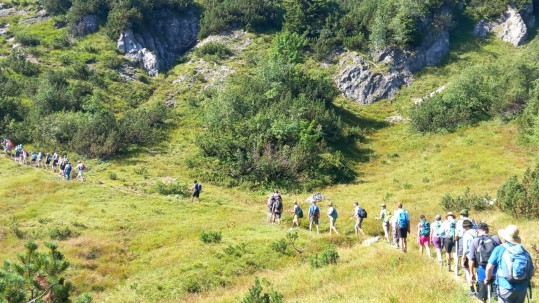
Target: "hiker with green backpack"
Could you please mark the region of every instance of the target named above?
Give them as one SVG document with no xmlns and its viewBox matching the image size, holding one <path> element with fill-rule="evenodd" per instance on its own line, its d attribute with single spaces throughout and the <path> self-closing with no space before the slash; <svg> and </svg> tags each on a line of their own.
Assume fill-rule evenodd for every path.
<svg viewBox="0 0 539 303">
<path fill-rule="evenodd" d="M 328 215 L 330 222 L 329 227 L 329 232 L 330 236 L 332 234 L 332 230 L 338 235 L 339 235 L 338 231 L 337 231 L 335 226 L 337 218 L 338 218 L 338 213 L 336 209 L 331 202 L 329 202 L 328 207 Z"/>
<path fill-rule="evenodd" d="M 498 290 L 498 302 L 503 303 L 521 303 L 525 302 L 529 290 L 528 302 L 532 297 L 531 282 L 535 269 L 530 254 L 522 247 L 518 227 L 514 225 L 510 225 L 503 229 L 498 231 L 498 234 L 504 243 L 496 247 L 489 258 L 486 269 L 486 273 L 484 283 L 488 285 L 494 273 L 494 269 L 497 268 L 496 278 Z"/>
<path fill-rule="evenodd" d="M 303 212 L 301 208 L 298 204 L 297 200 L 295 200 L 294 203 L 293 210 L 290 212 L 294 214 L 292 228 L 290 229 L 294 229 L 294 227 L 299 227 L 299 219 L 303 218 Z"/>
<path fill-rule="evenodd" d="M 426 218 L 425 215 L 420 215 L 420 221 L 417 226 L 418 231 L 417 236 L 418 240 L 418 244 L 420 247 L 420 255 L 424 254 L 423 253 L 423 249 L 425 248 L 430 259 L 431 256 L 430 247 L 430 241 L 431 243 L 430 237 L 431 231 L 430 224 Z"/>
<path fill-rule="evenodd" d="M 454 215 L 452 212 L 448 212 L 446 216 L 446 220 L 443 222 L 441 235 L 443 240 L 442 242 L 446 252 L 446 258 L 448 271 L 451 271 L 451 259 L 453 250 L 455 246 L 455 239 L 456 227 L 457 223 Z"/>
</svg>

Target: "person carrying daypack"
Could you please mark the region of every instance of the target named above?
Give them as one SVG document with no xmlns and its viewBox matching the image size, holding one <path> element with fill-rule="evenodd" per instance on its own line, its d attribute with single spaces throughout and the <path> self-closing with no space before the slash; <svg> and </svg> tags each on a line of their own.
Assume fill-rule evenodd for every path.
<svg viewBox="0 0 539 303">
<path fill-rule="evenodd" d="M 331 202 L 329 202 L 328 207 L 328 215 L 330 222 L 330 226 L 329 230 L 330 236 L 332 233 L 332 229 L 337 235 L 339 234 L 336 228 L 335 224 L 338 217 L 338 213 L 336 209 Z"/>
<path fill-rule="evenodd" d="M 389 238 L 389 222 L 391 215 L 390 211 L 388 210 L 387 209 L 385 203 L 383 203 L 382 205 L 381 203 L 381 208 L 380 215 L 374 219 L 378 220 L 382 220 L 382 227 L 384 232 L 384 236 L 387 243 L 390 243 Z"/>
<path fill-rule="evenodd" d="M 297 199 L 294 203 L 293 210 L 290 212 L 294 214 L 292 228 L 290 229 L 294 229 L 294 227 L 299 227 L 299 219 L 304 217 L 302 216 L 304 216 L 303 212 L 301 208 L 298 204 Z"/>
<path fill-rule="evenodd" d="M 430 224 L 426 218 L 425 215 L 420 215 L 420 221 L 417 226 L 418 231 L 417 235 L 418 243 L 420 247 L 420 255 L 424 254 L 423 253 L 423 249 L 425 248 L 430 259 L 431 256 L 430 247 L 430 241 L 431 243 L 430 237 L 431 231 Z"/>
<path fill-rule="evenodd" d="M 476 296 L 481 302 L 485 303 L 489 298 L 489 293 L 491 297 L 496 297 L 495 292 L 496 288 L 494 287 L 494 278 L 489 279 L 488 284 L 484 283 L 486 275 L 486 267 L 489 259 L 495 247 L 501 245 L 501 240 L 496 236 L 489 234 L 489 229 L 488 224 L 482 222 L 478 224 L 478 236 L 472 240 L 470 247 L 466 256 L 468 260 L 469 271 L 473 274 L 475 270 L 476 284 Z"/>
<path fill-rule="evenodd" d="M 435 215 L 435 219 L 431 224 L 431 241 L 435 249 L 437 257 L 438 262 L 440 266 L 443 266 L 442 251 L 441 253 L 442 247 L 443 230 L 442 227 L 443 223 L 441 220 L 441 215 L 437 214 Z"/>
<path fill-rule="evenodd" d="M 464 232 L 462 235 L 463 255 L 461 260 L 461 264 L 464 271 L 465 277 L 469 285 L 470 289 L 470 296 L 475 296 L 476 292 L 473 273 L 469 268 L 469 261 L 467 257 L 472 242 L 474 238 L 478 236 L 477 230 L 473 229 L 473 225 L 470 219 L 465 219 L 462 225 Z"/>
<path fill-rule="evenodd" d="M 408 212 L 401 207 L 403 207 L 402 203 L 398 203 L 397 206 L 397 210 L 395 211 L 395 215 L 397 218 L 397 228 L 400 245 L 401 248 L 403 252 L 407 252 L 407 236 L 409 232 L 410 234 L 410 221 Z"/>
<path fill-rule="evenodd" d="M 446 253 L 446 258 L 448 271 L 451 271 L 451 261 L 452 253 L 455 243 L 455 238 L 456 228 L 457 222 L 455 221 L 455 217 L 452 212 L 448 212 L 446 216 L 446 220 L 444 221 L 442 225 L 443 241 L 443 245 L 445 249 Z"/>
<path fill-rule="evenodd" d="M 200 204 L 200 194 L 202 190 L 202 184 L 197 182 L 197 180 L 194 180 L 194 185 L 192 189 L 193 191 L 192 198 L 191 202 L 194 202 L 194 199 L 197 198 L 197 199 Z"/>
<path fill-rule="evenodd" d="M 69 161 L 66 161 L 64 169 L 65 177 L 68 182 L 70 180 L 70 176 L 72 168 L 72 167 Z"/>
<path fill-rule="evenodd" d="M 312 231 L 312 227 L 313 223 L 315 224 L 317 232 L 318 235 L 319 233 L 319 224 L 320 210 L 318 206 L 316 204 L 316 200 L 313 199 L 309 208 L 309 231 Z"/>
<path fill-rule="evenodd" d="M 529 295 L 528 299 L 532 299 L 531 280 L 534 274 L 534 267 L 532 259 L 529 253 L 525 250 L 521 244 L 521 239 L 519 236 L 519 228 L 515 225 L 510 225 L 503 229 L 498 231 L 498 234 L 504 243 L 496 247 L 489 258 L 486 269 L 486 273 L 484 283 L 488 285 L 493 275 L 495 266 L 497 270 L 496 278 L 498 290 L 498 302 L 503 303 L 523 303 L 526 299 L 529 290 Z"/>
<path fill-rule="evenodd" d="M 355 222 L 354 228 L 356 236 L 359 236 L 359 232 L 360 232 L 364 235 L 365 235 L 364 231 L 362 229 L 362 223 L 363 219 L 367 217 L 366 211 L 362 208 L 360 207 L 358 202 L 354 202 L 354 214 L 351 219 L 356 219 L 356 224 Z"/>
<path fill-rule="evenodd" d="M 272 225 L 276 221 L 277 221 L 279 225 L 281 222 L 281 217 L 283 206 L 282 199 L 278 198 L 274 200 L 273 207 L 273 212 L 272 210 L 273 216 L 273 220 Z"/>
</svg>

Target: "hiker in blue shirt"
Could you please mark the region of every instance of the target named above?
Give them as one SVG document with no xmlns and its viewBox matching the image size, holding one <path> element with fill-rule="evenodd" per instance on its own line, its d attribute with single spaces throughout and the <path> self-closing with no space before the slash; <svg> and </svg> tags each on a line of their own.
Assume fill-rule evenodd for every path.
<svg viewBox="0 0 539 303">
<path fill-rule="evenodd" d="M 193 191 L 192 198 L 191 202 L 194 202 L 194 198 L 198 198 L 197 199 L 200 204 L 200 195 L 202 188 L 202 184 L 198 183 L 197 180 L 194 180 L 194 185 L 192 189 Z"/>
<path fill-rule="evenodd" d="M 69 161 L 67 161 L 64 168 L 65 177 L 68 182 L 70 180 L 70 176 L 72 168 L 72 167 Z"/>
<path fill-rule="evenodd" d="M 534 273 L 533 263 L 530 254 L 520 245 L 521 241 L 518 227 L 514 225 L 510 225 L 503 229 L 498 231 L 499 236 L 504 242 L 503 244 L 495 247 L 488 261 L 484 283 L 488 285 L 493 275 L 494 269 L 497 268 L 496 280 L 498 288 L 498 302 L 503 303 L 523 303 L 526 299 L 528 287 L 530 290 L 530 299 L 531 297 L 531 279 Z"/>
<path fill-rule="evenodd" d="M 312 203 L 310 207 L 309 208 L 309 231 L 312 231 L 312 228 L 313 222 L 316 226 L 317 234 L 319 234 L 319 224 L 320 210 L 318 206 L 317 207 L 316 202 L 313 198 L 311 201 Z"/>
</svg>

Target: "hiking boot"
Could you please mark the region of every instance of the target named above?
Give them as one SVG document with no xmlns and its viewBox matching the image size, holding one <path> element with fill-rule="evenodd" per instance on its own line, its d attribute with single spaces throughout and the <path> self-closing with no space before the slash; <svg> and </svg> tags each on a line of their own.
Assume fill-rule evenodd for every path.
<svg viewBox="0 0 539 303">
<path fill-rule="evenodd" d="M 449 272 L 453 271 L 451 269 L 451 265 L 449 264 L 448 263 L 447 268 Z"/>
<path fill-rule="evenodd" d="M 477 293 L 472 291 L 470 291 L 469 296 L 474 297 L 478 296 L 477 295 Z"/>
</svg>

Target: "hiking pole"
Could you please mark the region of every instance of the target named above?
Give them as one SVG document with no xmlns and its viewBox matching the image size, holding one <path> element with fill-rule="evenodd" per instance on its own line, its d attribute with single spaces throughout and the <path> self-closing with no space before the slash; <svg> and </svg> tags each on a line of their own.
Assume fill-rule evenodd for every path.
<svg viewBox="0 0 539 303">
<path fill-rule="evenodd" d="M 458 240 L 457 240 L 454 247 L 455 247 L 455 278 L 458 279 L 459 264 L 458 264 L 459 259 L 458 252 Z"/>
<path fill-rule="evenodd" d="M 489 303 L 493 302 L 491 300 L 491 289 L 492 285 L 489 281 L 489 284 L 487 286 L 488 299 L 488 303 Z"/>
</svg>

